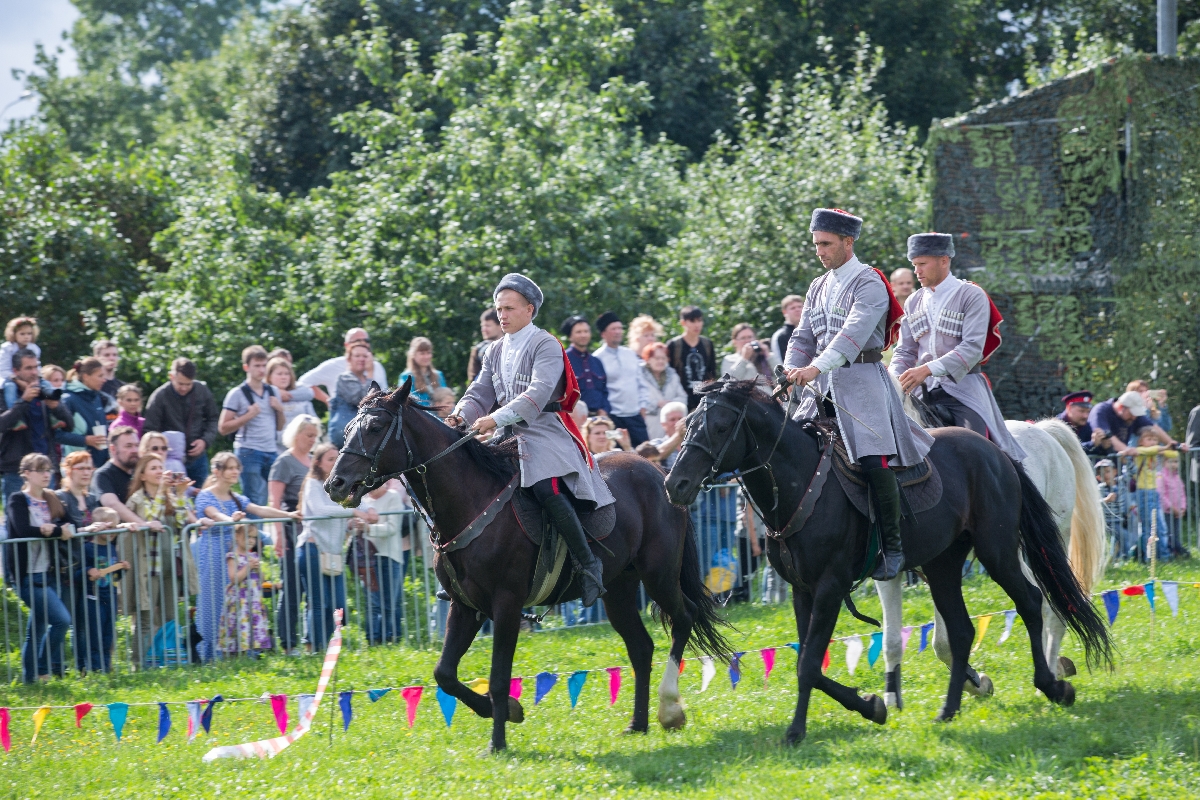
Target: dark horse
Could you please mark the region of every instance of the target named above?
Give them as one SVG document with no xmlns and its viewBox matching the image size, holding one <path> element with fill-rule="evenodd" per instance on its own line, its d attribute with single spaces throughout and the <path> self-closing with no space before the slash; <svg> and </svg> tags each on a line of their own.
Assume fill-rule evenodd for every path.
<svg viewBox="0 0 1200 800">
<path fill-rule="evenodd" d="M 411 379 L 389 393 L 371 390 L 346 432 L 346 442 L 324 486 L 336 502 L 356 506 L 365 492 L 391 476 L 404 475 L 413 498 L 433 520 L 437 579 L 453 594 L 443 648 L 434 676 L 440 688 L 459 699 L 478 715 L 493 720 L 491 749 L 504 749 L 506 721 L 522 722 L 524 710 L 509 694 L 512 664 L 525 602 L 531 591 L 539 549 L 527 538 L 510 506 L 489 510 L 517 474 L 518 461 L 507 452 L 470 439 L 455 447 L 465 435 L 447 426 L 410 399 Z M 661 611 L 672 636 L 670 656 L 659 691 L 658 721 L 666 728 L 679 728 L 686 722 L 678 691 L 678 671 L 685 647 L 694 631 L 699 645 L 710 652 L 725 653 L 730 649 L 716 626 L 723 623 L 700 577 L 699 557 L 686 512 L 670 504 L 663 489 L 663 474 L 652 463 L 632 454 L 612 454 L 600 460 L 600 470 L 616 500 L 616 525 L 601 551 L 607 592 L 604 601 L 609 621 L 624 640 L 635 675 L 634 710 L 629 730 L 647 731 L 653 641 L 643 624 L 638 605 L 639 579 Z M 488 696 L 479 695 L 458 680 L 457 667 L 487 617 L 493 621 L 494 637 Z M 452 551 L 441 549 L 487 511 L 492 519 L 469 545 Z M 552 597 L 559 603 L 582 596 L 567 566 Z M 458 581 L 450 580 L 447 561 Z"/>
<path fill-rule="evenodd" d="M 836 477 L 823 483 L 819 473 L 824 451 L 817 426 L 786 420 L 780 405 L 754 390 L 754 383 L 725 382 L 708 385 L 699 408 L 692 416 L 680 455 L 665 485 L 674 502 L 689 505 L 705 483 L 718 473 L 742 472 L 745 485 L 773 533 L 784 530 L 814 486 L 819 497 L 802 510 L 812 515 L 783 545 L 774 537 L 768 539 L 769 562 L 793 585 L 793 603 L 802 650 L 798 664 L 799 694 L 794 718 L 786 733 L 788 744 L 803 740 L 811 689 L 818 688 L 848 708 L 881 725 L 887 718 L 885 701 L 824 677 L 821 667 L 842 604 L 864 564 L 869 522 L 849 500 Z M 944 490 L 939 504 L 903 522 L 905 564 L 923 569 L 935 604 L 945 620 L 953 658 L 947 694 L 938 720 L 949 720 L 959 711 L 974 632 L 961 592 L 962 564 L 971 547 L 992 578 L 1007 592 L 1028 629 L 1032 650 L 1035 686 L 1056 704 L 1071 705 L 1075 691 L 1068 681 L 1058 681 L 1046 662 L 1042 647 L 1041 593 L 1082 640 L 1091 664 L 1100 659 L 1111 664 L 1111 647 L 1104 623 L 1074 578 L 1050 509 L 1022 469 L 985 438 L 960 427 L 930 431 L 936 440 L 929 455 L 943 477 Z M 1037 585 L 1023 577 L 1019 551 L 1024 550 Z"/>
</svg>

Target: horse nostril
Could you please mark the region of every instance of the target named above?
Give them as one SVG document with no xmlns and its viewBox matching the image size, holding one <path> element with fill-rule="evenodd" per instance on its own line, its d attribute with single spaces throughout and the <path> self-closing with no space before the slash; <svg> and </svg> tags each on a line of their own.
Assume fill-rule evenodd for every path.
<svg viewBox="0 0 1200 800">
<path fill-rule="evenodd" d="M 341 488 L 344 484 L 344 479 L 340 477 L 335 477 L 331 479 L 331 484 L 333 488 Z"/>
</svg>

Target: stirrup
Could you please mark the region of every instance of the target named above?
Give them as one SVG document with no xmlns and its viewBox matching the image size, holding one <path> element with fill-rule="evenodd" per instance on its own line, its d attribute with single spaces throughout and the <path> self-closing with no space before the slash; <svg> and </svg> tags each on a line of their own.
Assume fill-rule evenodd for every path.
<svg viewBox="0 0 1200 800">
<path fill-rule="evenodd" d="M 877 581 L 888 581 L 893 579 L 903 571 L 904 565 L 904 557 L 903 552 L 893 552 L 883 551 L 882 556 L 871 577 Z"/>
<path fill-rule="evenodd" d="M 444 588 L 439 588 L 435 593 L 435 597 L 440 600 L 448 602 L 453 601 L 448 591 Z"/>
</svg>

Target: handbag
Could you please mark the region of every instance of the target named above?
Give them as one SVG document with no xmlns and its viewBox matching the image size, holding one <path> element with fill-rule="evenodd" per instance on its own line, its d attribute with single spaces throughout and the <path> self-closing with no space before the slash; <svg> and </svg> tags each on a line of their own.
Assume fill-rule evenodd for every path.
<svg viewBox="0 0 1200 800">
<path fill-rule="evenodd" d="M 335 577 L 343 574 L 344 570 L 344 559 L 342 553 L 338 552 L 334 553 L 319 552 L 319 560 L 321 573 L 326 576 Z"/>
</svg>

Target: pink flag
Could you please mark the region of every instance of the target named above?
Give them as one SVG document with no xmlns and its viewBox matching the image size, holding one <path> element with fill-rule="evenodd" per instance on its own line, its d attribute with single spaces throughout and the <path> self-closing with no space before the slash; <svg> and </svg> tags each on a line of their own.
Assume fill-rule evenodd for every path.
<svg viewBox="0 0 1200 800">
<path fill-rule="evenodd" d="M 287 709 L 287 695 L 283 694 L 275 694 L 270 696 L 271 707 L 278 727 L 281 734 L 286 734 L 289 721 L 289 717 Z"/>
<path fill-rule="evenodd" d="M 914 626 L 905 626 L 901 628 L 902 655 L 905 650 L 910 637 L 914 629 Z"/>
<path fill-rule="evenodd" d="M 519 677 L 515 677 L 510 679 L 510 696 L 518 700 L 520 699 L 523 689 L 523 678 Z"/>
<path fill-rule="evenodd" d="M 402 689 L 401 695 L 406 704 L 406 712 L 409 729 L 413 726 L 415 719 L 418 705 L 423 693 L 423 686 L 411 686 Z"/>
<path fill-rule="evenodd" d="M 621 685 L 621 667 L 610 667 L 605 669 L 609 675 L 610 706 L 614 704 L 617 700 Z"/>
<path fill-rule="evenodd" d="M 189 744 L 197 736 L 202 726 L 200 721 L 203 709 L 202 706 L 205 701 L 201 700 L 195 701 L 187 701 L 186 706 L 188 715 L 187 736 Z"/>
<path fill-rule="evenodd" d="M 775 648 L 764 648 L 761 652 L 762 659 L 764 663 L 764 681 L 768 680 L 770 674 L 773 669 L 775 661 L 775 656 L 776 652 Z"/>
<path fill-rule="evenodd" d="M 7 753 L 11 748 L 11 739 L 9 729 L 10 713 L 8 707 L 0 707 L 0 744 Z"/>
<path fill-rule="evenodd" d="M 81 728 L 81 720 L 92 710 L 93 705 L 85 702 L 74 705 L 75 719 L 77 728 Z"/>
</svg>

